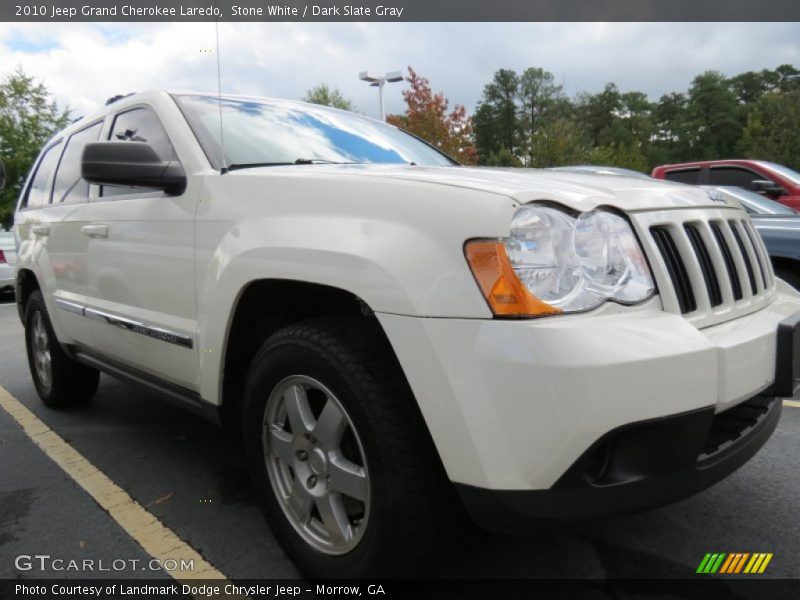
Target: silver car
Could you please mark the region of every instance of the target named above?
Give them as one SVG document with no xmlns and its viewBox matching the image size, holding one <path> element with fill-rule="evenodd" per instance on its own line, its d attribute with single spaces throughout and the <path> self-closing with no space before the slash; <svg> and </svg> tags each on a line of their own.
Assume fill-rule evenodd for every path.
<svg viewBox="0 0 800 600">
<path fill-rule="evenodd" d="M 15 283 L 15 266 L 17 257 L 15 243 L 15 237 L 13 232 L 0 231 L 0 294 L 14 291 Z"/>
</svg>

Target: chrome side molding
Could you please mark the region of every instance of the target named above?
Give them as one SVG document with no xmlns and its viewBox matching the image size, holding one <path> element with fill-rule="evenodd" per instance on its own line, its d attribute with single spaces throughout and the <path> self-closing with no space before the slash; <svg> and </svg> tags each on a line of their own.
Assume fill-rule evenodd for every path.
<svg viewBox="0 0 800 600">
<path fill-rule="evenodd" d="M 190 349 L 193 347 L 193 339 L 189 336 L 166 329 L 149 325 L 141 322 L 105 311 L 99 310 L 61 299 L 56 298 L 55 303 L 58 309 L 99 321 L 136 333 L 155 339 Z"/>
</svg>

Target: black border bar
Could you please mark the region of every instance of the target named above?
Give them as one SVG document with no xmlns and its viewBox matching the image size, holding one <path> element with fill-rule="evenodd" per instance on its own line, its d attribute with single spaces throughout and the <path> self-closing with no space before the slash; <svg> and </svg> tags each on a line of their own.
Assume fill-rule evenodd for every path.
<svg viewBox="0 0 800 600">
<path fill-rule="evenodd" d="M 3 0 L 0 4 L 0 22 L 138 22 L 183 21 L 189 22 L 238 21 L 286 22 L 293 21 L 324 22 L 580 22 L 603 21 L 632 22 L 796 22 L 800 21 L 800 2 L 794 0 L 638 0 L 467 0 Z M 237 12 L 234 6 L 246 9 Z"/>
</svg>

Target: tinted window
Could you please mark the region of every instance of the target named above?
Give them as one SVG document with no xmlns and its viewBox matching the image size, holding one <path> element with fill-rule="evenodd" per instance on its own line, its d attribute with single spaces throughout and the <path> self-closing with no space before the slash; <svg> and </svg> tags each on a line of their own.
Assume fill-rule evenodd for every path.
<svg viewBox="0 0 800 600">
<path fill-rule="evenodd" d="M 29 208 L 35 208 L 43 206 L 47 201 L 45 194 L 46 193 L 51 174 L 59 157 L 61 148 L 61 143 L 59 142 L 46 150 L 40 162 L 32 179 L 31 184 L 26 197 L 25 206 Z"/>
<path fill-rule="evenodd" d="M 88 143 L 99 140 L 102 121 L 72 135 L 68 140 L 57 171 L 52 194 L 52 203 L 66 203 L 87 201 L 89 192 L 89 184 L 81 176 L 81 158 L 84 146 Z"/>
<path fill-rule="evenodd" d="M 749 170 L 736 167 L 712 167 L 710 171 L 710 184 L 724 186 L 736 186 L 748 189 L 752 181 L 757 180 L 763 180 L 764 177 Z"/>
<path fill-rule="evenodd" d="M 147 142 L 162 160 L 176 160 L 177 156 L 165 130 L 156 116 L 149 108 L 136 108 L 119 114 L 115 117 L 109 137 L 111 141 Z M 101 195 L 105 196 L 145 192 L 153 190 L 146 188 L 123 187 L 113 186 L 102 186 Z"/>
<path fill-rule="evenodd" d="M 195 95 L 176 98 L 209 157 L 217 164 L 221 164 L 221 147 L 224 143 L 224 161 L 228 166 L 259 163 L 278 164 L 293 164 L 298 160 L 343 163 L 386 163 L 448 166 L 454 163 L 432 147 L 399 129 L 354 113 L 314 105 L 257 99 L 227 98 Z"/>
<path fill-rule="evenodd" d="M 671 181 L 689 184 L 699 184 L 699 177 L 701 170 L 700 168 L 693 168 L 691 169 L 684 169 L 667 171 L 665 174 L 665 179 Z"/>
</svg>

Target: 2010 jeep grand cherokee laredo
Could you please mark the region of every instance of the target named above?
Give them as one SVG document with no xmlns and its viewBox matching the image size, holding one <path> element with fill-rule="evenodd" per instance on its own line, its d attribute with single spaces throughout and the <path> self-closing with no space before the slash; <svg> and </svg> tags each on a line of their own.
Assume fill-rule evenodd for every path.
<svg viewBox="0 0 800 600">
<path fill-rule="evenodd" d="M 552 171 L 468 169 L 398 129 L 356 114 L 301 103 L 244 97 L 149 92 L 122 98 L 62 131 L 44 148 L 24 188 L 16 216 L 19 255 L 17 292 L 33 381 L 44 403 L 54 407 L 84 401 L 97 391 L 99 370 L 138 383 L 205 415 L 237 425 L 249 468 L 275 536 L 304 573 L 313 576 L 408 575 L 422 565 L 461 506 L 481 525 L 517 531 L 534 519 L 595 517 L 644 509 L 680 499 L 717 482 L 748 460 L 767 440 L 780 417 L 782 396 L 792 396 L 798 358 L 800 296 L 773 274 L 765 248 L 742 208 L 697 188 L 656 181 Z"/>
</svg>

